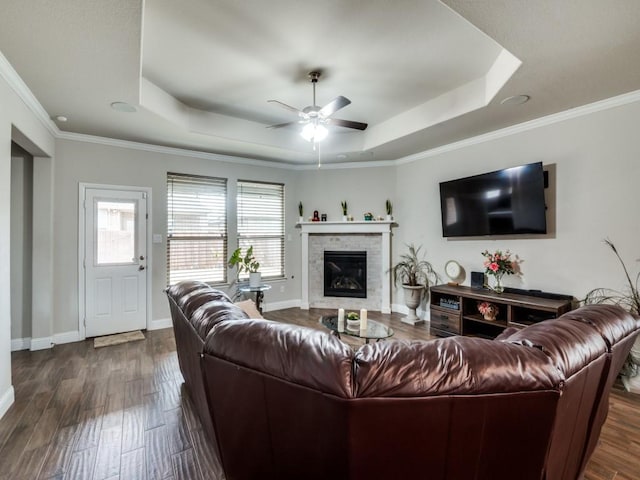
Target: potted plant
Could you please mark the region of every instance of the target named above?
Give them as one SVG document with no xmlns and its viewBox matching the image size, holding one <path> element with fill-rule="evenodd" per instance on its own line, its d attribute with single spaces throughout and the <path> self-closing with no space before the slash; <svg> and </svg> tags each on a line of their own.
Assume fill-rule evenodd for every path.
<svg viewBox="0 0 640 480">
<path fill-rule="evenodd" d="M 348 215 L 347 201 L 342 201 L 341 204 L 341 206 L 343 214 L 343 221 L 347 221 L 348 219 L 347 215 Z"/>
<path fill-rule="evenodd" d="M 636 276 L 634 281 L 630 275 L 626 266 L 615 246 L 609 239 L 605 239 L 605 244 L 609 246 L 616 256 L 621 266 L 624 273 L 627 285 L 624 291 L 619 291 L 607 288 L 597 288 L 590 291 L 582 301 L 586 304 L 593 304 L 606 303 L 619 305 L 632 314 L 636 316 L 640 316 L 640 271 Z M 634 393 L 640 393 L 640 349 L 640 337 L 638 337 L 633 346 L 620 374 L 626 389 Z"/>
<path fill-rule="evenodd" d="M 400 255 L 400 260 L 391 270 L 393 274 L 394 282 L 395 287 L 400 282 L 404 290 L 405 304 L 409 309 L 409 313 L 406 317 L 402 319 L 402 322 L 414 325 L 423 321 L 416 315 L 416 309 L 421 303 L 423 292 L 427 291 L 430 284 L 439 281 L 439 277 L 431 264 L 420 255 L 421 246 L 417 247 L 412 243 L 408 246 L 408 252 Z"/>
<path fill-rule="evenodd" d="M 261 275 L 259 271 L 260 263 L 258 262 L 253 254 L 253 246 L 250 246 L 243 255 L 240 247 L 235 250 L 229 259 L 228 265 L 231 269 L 237 266 L 238 270 L 237 275 L 240 276 L 243 272 L 247 272 L 249 275 L 249 285 L 252 287 L 258 287 L 261 283 Z"/>
<path fill-rule="evenodd" d="M 392 221 L 393 219 L 392 214 L 393 210 L 393 206 L 390 200 L 388 199 L 387 199 L 385 204 L 386 214 L 386 220 L 388 221 Z"/>
<path fill-rule="evenodd" d="M 303 205 L 301 201 L 300 201 L 298 205 L 299 217 L 299 223 L 303 223 L 304 222 L 303 209 Z"/>
</svg>

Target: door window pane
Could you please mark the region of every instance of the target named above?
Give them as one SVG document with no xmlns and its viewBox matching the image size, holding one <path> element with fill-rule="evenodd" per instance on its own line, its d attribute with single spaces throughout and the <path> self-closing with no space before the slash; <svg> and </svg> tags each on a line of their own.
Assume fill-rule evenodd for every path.
<svg viewBox="0 0 640 480">
<path fill-rule="evenodd" d="M 135 227 L 136 201 L 106 201 L 96 200 L 96 265 L 115 264 L 128 264 L 135 263 Z"/>
</svg>

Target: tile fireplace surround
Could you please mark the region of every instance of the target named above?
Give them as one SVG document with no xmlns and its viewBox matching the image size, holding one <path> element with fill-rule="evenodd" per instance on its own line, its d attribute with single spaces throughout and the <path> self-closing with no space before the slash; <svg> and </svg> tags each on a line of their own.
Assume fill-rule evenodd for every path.
<svg viewBox="0 0 640 480">
<path fill-rule="evenodd" d="M 391 230 L 395 222 L 383 221 L 355 221 L 353 222 L 305 222 L 297 225 L 301 228 L 302 274 L 302 293 L 301 308 L 307 310 L 311 307 L 318 308 L 336 308 L 340 307 L 352 309 L 365 308 L 391 314 L 390 298 L 391 294 L 391 276 L 389 271 L 391 256 Z M 345 251 L 350 250 L 367 250 L 367 298 L 324 297 L 323 286 L 323 256 L 325 250 Z"/>
</svg>

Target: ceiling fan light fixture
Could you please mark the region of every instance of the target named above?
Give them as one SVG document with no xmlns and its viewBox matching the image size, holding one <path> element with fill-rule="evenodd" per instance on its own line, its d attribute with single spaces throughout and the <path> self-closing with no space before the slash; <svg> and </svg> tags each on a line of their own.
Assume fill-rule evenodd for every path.
<svg viewBox="0 0 640 480">
<path fill-rule="evenodd" d="M 306 141 L 317 143 L 322 141 L 328 136 L 328 132 L 327 128 L 322 125 L 313 123 L 307 123 L 303 128 L 300 134 Z"/>
</svg>

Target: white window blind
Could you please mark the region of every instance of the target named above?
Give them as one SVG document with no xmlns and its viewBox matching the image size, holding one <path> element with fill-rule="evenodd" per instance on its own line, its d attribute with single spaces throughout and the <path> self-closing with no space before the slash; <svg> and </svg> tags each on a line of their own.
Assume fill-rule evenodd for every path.
<svg viewBox="0 0 640 480">
<path fill-rule="evenodd" d="M 171 173 L 167 173 L 167 268 L 168 284 L 172 285 L 183 280 L 198 280 L 210 283 L 221 283 L 226 281 L 227 237 L 226 207 L 227 179 L 219 178 Z"/>
<path fill-rule="evenodd" d="M 253 245 L 254 255 L 260 264 L 259 270 L 264 278 L 284 277 L 284 185 L 279 184 L 245 181 L 238 181 L 237 196 L 237 210 L 238 242 L 244 253 L 249 246 Z"/>
</svg>

